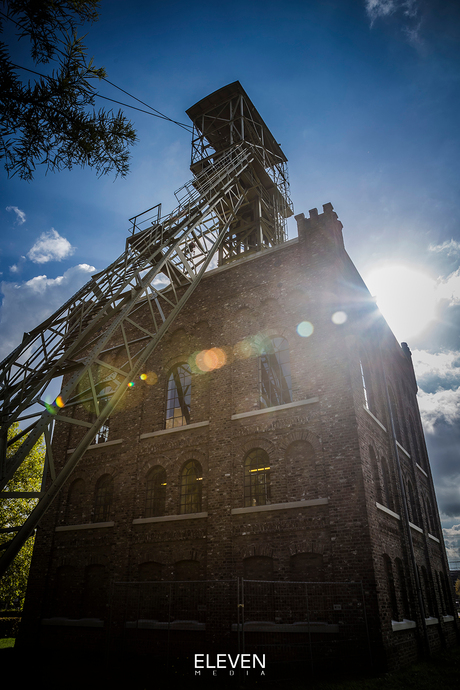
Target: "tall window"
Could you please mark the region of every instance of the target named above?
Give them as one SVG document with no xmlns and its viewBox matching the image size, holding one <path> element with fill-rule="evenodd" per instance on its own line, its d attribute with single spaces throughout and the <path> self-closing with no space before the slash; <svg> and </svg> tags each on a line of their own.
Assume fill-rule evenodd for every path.
<svg viewBox="0 0 460 690">
<path fill-rule="evenodd" d="M 184 426 L 190 423 L 191 389 L 191 373 L 189 365 L 187 363 L 175 365 L 171 371 L 168 382 L 166 409 L 166 429 Z"/>
<path fill-rule="evenodd" d="M 82 478 L 75 480 L 69 488 L 66 511 L 66 522 L 69 524 L 78 524 L 82 522 L 83 517 L 83 504 L 85 489 L 85 484 Z"/>
<path fill-rule="evenodd" d="M 360 363 L 361 382 L 362 382 L 364 402 L 366 408 L 372 411 L 375 409 L 373 392 L 372 387 L 370 370 L 368 362 L 367 355 L 361 350 L 359 365 Z"/>
<path fill-rule="evenodd" d="M 109 437 L 109 424 L 110 422 L 108 418 L 102 425 L 96 435 L 93 441 L 94 444 L 98 444 L 107 442 Z"/>
<path fill-rule="evenodd" d="M 400 423 L 399 419 L 398 408 L 395 395 L 392 387 L 388 384 L 388 389 L 390 404 L 391 412 L 395 430 L 396 438 L 400 443 L 402 440 Z"/>
<path fill-rule="evenodd" d="M 163 467 L 158 465 L 152 468 L 147 475 L 146 494 L 145 517 L 163 516 L 165 511 L 166 487 L 166 472 Z"/>
<path fill-rule="evenodd" d="M 260 406 L 262 409 L 292 402 L 292 389 L 288 342 L 285 338 L 279 337 L 275 337 L 268 341 L 264 351 L 259 358 L 260 376 Z"/>
<path fill-rule="evenodd" d="M 190 460 L 184 467 L 181 474 L 180 501 L 180 514 L 201 512 L 202 506 L 202 470 L 200 464 L 194 460 Z"/>
<path fill-rule="evenodd" d="M 387 589 L 389 597 L 389 606 L 392 620 L 398 621 L 398 610 L 397 603 L 395 586 L 392 567 L 391 561 L 390 557 L 386 554 L 383 555 L 384 567 L 387 583 Z"/>
<path fill-rule="evenodd" d="M 94 516 L 94 522 L 104 522 L 109 521 L 112 507 L 113 493 L 113 480 L 111 476 L 106 474 L 98 479 L 95 491 Z"/>
<path fill-rule="evenodd" d="M 270 500 L 270 462 L 268 454 L 262 449 L 258 448 L 250 451 L 245 460 L 244 473 L 244 505 L 247 507 L 269 504 Z"/>
</svg>

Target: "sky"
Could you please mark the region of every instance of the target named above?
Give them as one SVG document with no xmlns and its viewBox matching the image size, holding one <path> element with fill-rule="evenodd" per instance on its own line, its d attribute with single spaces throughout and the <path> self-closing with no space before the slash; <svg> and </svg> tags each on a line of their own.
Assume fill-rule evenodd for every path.
<svg viewBox="0 0 460 690">
<path fill-rule="evenodd" d="M 80 28 L 96 66 L 104 66 L 110 81 L 177 122 L 189 122 L 184 110 L 223 85 L 239 80 L 288 157 L 292 199 L 296 215 L 331 201 L 343 225 L 346 248 L 399 340 L 410 344 L 419 387 L 419 401 L 449 559 L 460 566 L 460 128 L 460 4 L 454 0 L 235 0 L 230 4 L 213 0 L 158 2 L 154 0 L 101 0 L 99 22 Z M 99 177 L 89 168 L 47 174 L 38 166 L 33 182 L 25 182 L 0 170 L 0 360 L 20 342 L 23 333 L 47 317 L 91 277 L 122 253 L 130 225 L 127 219 L 161 202 L 164 213 L 175 208 L 174 191 L 190 180 L 190 134 L 175 124 L 126 107 L 122 108 L 137 130 L 138 142 L 132 150 L 129 175 L 125 178 Z M 5 27 L 4 39 L 11 43 L 16 63 L 31 67 L 27 43 L 17 44 L 12 28 Z M 100 95 L 142 108 L 140 104 L 104 81 L 95 84 Z M 98 96 L 97 107 L 119 108 Z M 297 235 L 293 218 L 289 226 L 290 237 Z"/>
</svg>

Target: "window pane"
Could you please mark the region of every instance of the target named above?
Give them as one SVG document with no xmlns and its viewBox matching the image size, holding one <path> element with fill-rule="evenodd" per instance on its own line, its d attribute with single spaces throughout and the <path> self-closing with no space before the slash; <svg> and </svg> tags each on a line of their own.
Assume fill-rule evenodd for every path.
<svg viewBox="0 0 460 690">
<path fill-rule="evenodd" d="M 192 460 L 186 464 L 182 472 L 181 479 L 180 513 L 192 513 L 201 512 L 202 492 L 202 472 L 200 464 L 196 461 Z"/>
<path fill-rule="evenodd" d="M 145 517 L 154 517 L 164 515 L 165 510 L 166 490 L 166 472 L 163 467 L 158 466 L 151 469 L 147 476 L 146 493 L 146 498 Z"/>
<path fill-rule="evenodd" d="M 285 404 L 292 401 L 292 389 L 288 342 L 284 338 L 276 337 L 271 340 L 266 348 L 266 352 L 261 355 L 259 359 L 260 365 L 260 404 L 261 408 L 265 408 Z"/>
<path fill-rule="evenodd" d="M 188 364 L 181 364 L 175 366 L 172 370 L 168 382 L 166 413 L 166 428 L 173 428 L 183 426 L 190 423 L 191 389 L 191 372 Z"/>
<path fill-rule="evenodd" d="M 268 455 L 263 449 L 255 449 L 246 456 L 245 465 L 244 503 L 245 507 L 264 505 L 270 502 L 270 463 Z"/>
</svg>

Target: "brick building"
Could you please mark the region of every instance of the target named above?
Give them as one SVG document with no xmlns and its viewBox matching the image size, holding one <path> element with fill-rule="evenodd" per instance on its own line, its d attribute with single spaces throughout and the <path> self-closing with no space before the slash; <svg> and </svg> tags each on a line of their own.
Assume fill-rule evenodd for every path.
<svg viewBox="0 0 460 690">
<path fill-rule="evenodd" d="M 340 649 L 391 668 L 415 658 L 418 653 L 455 642 L 456 631 L 446 558 L 416 396 L 417 387 L 408 346 L 398 344 L 343 247 L 342 225 L 329 203 L 321 214 L 297 215 L 298 237 L 209 270 L 125 398 L 85 454 L 38 529 L 20 644 L 54 648 L 114 646 L 164 650 L 166 634 L 200 652 L 236 650 L 237 638 L 244 628 L 246 650 L 268 651 L 298 647 L 298 658 L 307 658 L 313 646 L 316 660 L 327 660 Z M 52 450 L 58 466 L 84 433 L 81 426 L 57 427 Z M 89 421 L 93 413 L 83 391 L 71 408 L 75 419 Z"/>
</svg>

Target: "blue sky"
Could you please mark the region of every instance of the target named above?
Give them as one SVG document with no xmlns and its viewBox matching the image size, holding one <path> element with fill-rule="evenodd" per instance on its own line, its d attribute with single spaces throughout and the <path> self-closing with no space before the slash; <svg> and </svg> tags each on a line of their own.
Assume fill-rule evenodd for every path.
<svg viewBox="0 0 460 690">
<path fill-rule="evenodd" d="M 389 299 L 398 309 L 384 313 L 400 341 L 407 340 L 413 352 L 420 388 L 420 403 L 450 558 L 460 560 L 460 133 L 458 123 L 460 108 L 460 7 L 458 2 L 419 0 L 286 0 L 282 3 L 269 0 L 173 2 L 101 0 L 99 22 L 82 28 L 89 53 L 113 82 L 177 121 L 187 122 L 186 109 L 217 88 L 239 79 L 288 156 L 292 196 L 296 214 L 331 201 L 343 224 L 346 247 L 361 274 L 380 298 L 375 270 L 380 268 L 388 286 L 388 271 L 402 266 L 402 286 Z M 173 192 L 190 178 L 190 134 L 175 125 L 124 107 L 138 132 L 138 143 L 132 150 L 131 171 L 127 179 L 99 178 L 89 169 L 47 174 L 38 168 L 32 183 L 8 177 L 1 169 L 0 322 L 1 331 L 0 358 L 6 355 L 28 329 L 47 316 L 87 280 L 93 270 L 101 270 L 123 251 L 129 218 L 161 201 L 165 212 L 175 207 Z M 100 94 L 140 106 L 103 81 L 96 85 Z M 425 277 L 424 289 L 409 297 L 410 268 Z M 26 43 L 14 47 L 15 61 L 30 67 Z M 418 333 L 408 327 L 409 314 L 421 313 Z M 111 107 L 108 102 L 97 98 L 97 107 Z M 12 41 L 14 32 L 6 30 L 5 37 Z M 295 236 L 295 222 L 289 232 Z"/>
</svg>

